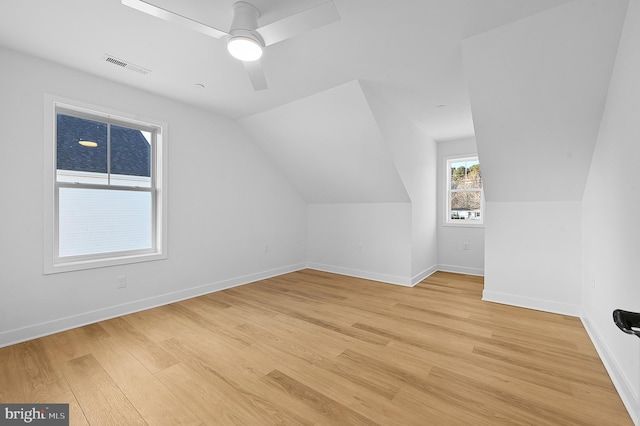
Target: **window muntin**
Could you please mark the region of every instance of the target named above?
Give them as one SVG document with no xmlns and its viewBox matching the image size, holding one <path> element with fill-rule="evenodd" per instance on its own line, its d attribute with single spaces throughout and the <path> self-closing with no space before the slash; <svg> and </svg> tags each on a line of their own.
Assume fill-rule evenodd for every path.
<svg viewBox="0 0 640 426">
<path fill-rule="evenodd" d="M 479 161 L 477 157 L 449 158 L 446 165 L 447 177 L 446 224 L 480 225 L 483 223 L 483 205 L 484 207 L 482 180 Z"/>
<path fill-rule="evenodd" d="M 166 143 L 166 124 L 155 121 L 145 122 L 91 106 L 73 105 L 52 96 L 45 95 L 45 155 L 52 160 L 45 168 L 44 188 L 51 188 L 51 197 L 45 195 L 45 210 L 44 273 L 61 272 L 166 258 L 166 154 L 162 154 Z"/>
</svg>

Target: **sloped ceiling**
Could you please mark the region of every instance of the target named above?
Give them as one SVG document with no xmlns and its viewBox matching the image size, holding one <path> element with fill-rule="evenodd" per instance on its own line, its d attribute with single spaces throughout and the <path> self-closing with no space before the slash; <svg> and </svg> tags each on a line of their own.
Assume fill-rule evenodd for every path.
<svg viewBox="0 0 640 426">
<path fill-rule="evenodd" d="M 262 62 L 270 89 L 254 93 L 241 64 L 228 56 L 224 42 L 178 27 L 122 5 L 120 0 L 0 0 L 0 45 L 177 100 L 240 121 L 310 202 L 388 202 L 409 200 L 387 146 L 360 88 L 361 84 L 381 102 L 436 141 L 476 136 L 484 172 L 487 200 L 580 200 L 597 130 L 627 0 L 334 0 L 342 20 L 273 45 L 266 52 Z M 230 25 L 232 0 L 148 0 L 224 30 Z M 326 0 L 255 0 L 265 23 Z M 104 62 L 103 54 L 107 53 L 152 71 L 144 76 Z"/>
<path fill-rule="evenodd" d="M 262 60 L 269 87 L 267 91 L 253 92 L 241 63 L 228 56 L 224 42 L 152 17 L 123 5 L 120 0 L 0 0 L 0 45 L 21 51 L 129 85 L 163 95 L 235 119 L 253 115 L 355 80 L 374 86 L 385 101 L 436 140 L 472 136 L 473 126 L 460 51 L 461 39 L 566 2 L 560 0 L 334 0 L 342 20 L 313 30 L 269 47 Z M 224 30 L 231 24 L 233 0 L 147 0 L 153 3 Z M 327 0 L 253 0 L 261 13 L 260 24 L 271 21 Z M 149 74 L 141 75 L 104 62 L 103 57 L 106 53 L 150 70 Z"/>
<path fill-rule="evenodd" d="M 308 203 L 361 203 L 384 202 L 408 202 L 409 198 L 395 166 L 388 146 L 380 133 L 360 85 L 357 80 L 238 121 L 287 176 Z"/>
<path fill-rule="evenodd" d="M 524 201 L 581 201 L 597 135 L 628 1 L 593 0 L 571 2 L 469 38 L 463 42 L 463 55 L 475 125 L 476 140 L 482 167 L 487 201 L 519 202 Z"/>
</svg>

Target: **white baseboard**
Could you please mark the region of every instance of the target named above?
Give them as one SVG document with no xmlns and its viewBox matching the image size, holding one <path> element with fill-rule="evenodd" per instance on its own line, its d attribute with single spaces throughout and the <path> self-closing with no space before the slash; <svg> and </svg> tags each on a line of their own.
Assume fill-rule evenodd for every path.
<svg viewBox="0 0 640 426">
<path fill-rule="evenodd" d="M 436 266 L 433 266 L 416 275 L 411 279 L 411 286 L 414 286 L 434 273 L 440 269 Z"/>
<path fill-rule="evenodd" d="M 636 394 L 618 365 L 605 342 L 601 337 L 593 323 L 587 311 L 581 308 L 580 313 L 580 318 L 594 346 L 627 410 L 635 425 L 640 425 L 640 406 L 638 402 L 638 395 Z"/>
<path fill-rule="evenodd" d="M 470 275 L 482 275 L 483 270 L 476 270 L 472 268 L 458 268 L 455 271 L 455 267 L 447 268 L 442 268 L 443 265 L 435 265 L 421 272 L 410 278 L 407 277 L 395 276 L 368 271 L 310 262 L 306 266 L 311 269 L 359 278 L 397 285 L 412 287 L 416 285 L 437 271 L 441 271 L 458 273 Z"/>
<path fill-rule="evenodd" d="M 410 287 L 414 285 L 410 277 L 404 277 L 385 274 L 374 272 L 342 267 L 338 266 L 321 264 L 311 262 L 307 264 L 308 268 L 326 272 L 334 273 L 359 278 L 382 282 L 392 284 Z"/>
<path fill-rule="evenodd" d="M 579 317 L 580 315 L 580 309 L 579 305 L 569 304 L 547 300 L 527 297 L 485 290 L 483 292 L 482 300 L 492 302 L 520 307 L 565 315 Z"/>
<path fill-rule="evenodd" d="M 200 286 L 122 304 L 93 311 L 83 313 L 7 331 L 0 333 L 0 347 L 7 346 L 101 321 L 160 306 L 234 287 L 292 272 L 305 269 L 306 264 L 297 264 L 250 274 Z"/>
<path fill-rule="evenodd" d="M 480 268 L 474 268 L 458 266 L 453 265 L 439 264 L 437 266 L 437 270 L 445 272 L 457 273 L 462 274 L 478 276 L 484 276 L 484 269 Z"/>
</svg>

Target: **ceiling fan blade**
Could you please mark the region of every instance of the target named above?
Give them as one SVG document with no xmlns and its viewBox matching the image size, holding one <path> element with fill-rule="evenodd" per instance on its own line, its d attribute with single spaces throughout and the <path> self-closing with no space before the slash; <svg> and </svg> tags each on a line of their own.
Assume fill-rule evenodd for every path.
<svg viewBox="0 0 640 426">
<path fill-rule="evenodd" d="M 269 24 L 257 29 L 257 31 L 262 37 L 266 46 L 279 42 L 318 27 L 326 25 L 340 20 L 341 18 L 337 9 L 332 1 L 328 1 L 319 5 Z"/>
<path fill-rule="evenodd" d="M 260 61 L 256 60 L 251 62 L 243 61 L 243 64 L 250 80 L 252 84 L 254 91 L 259 91 L 267 89 L 267 84 L 266 80 Z"/>
<path fill-rule="evenodd" d="M 162 19 L 166 21 L 180 25 L 188 29 L 194 30 L 209 36 L 220 39 L 228 35 L 227 33 L 199 22 L 154 5 L 146 1 L 140 0 L 121 0 L 122 4 L 155 17 Z"/>
</svg>

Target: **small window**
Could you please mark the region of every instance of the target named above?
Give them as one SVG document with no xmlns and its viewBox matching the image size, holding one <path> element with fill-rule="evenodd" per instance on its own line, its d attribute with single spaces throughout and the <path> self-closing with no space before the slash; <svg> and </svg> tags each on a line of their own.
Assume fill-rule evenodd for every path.
<svg viewBox="0 0 640 426">
<path fill-rule="evenodd" d="M 458 158 L 448 159 L 446 164 L 447 178 L 447 201 L 446 222 L 450 224 L 473 225 L 479 225 L 483 224 L 483 207 L 484 205 L 481 173 L 479 161 L 477 157 L 467 157 L 463 158 Z"/>
<path fill-rule="evenodd" d="M 53 192 L 47 222 L 51 221 L 52 241 L 45 243 L 45 272 L 49 273 L 165 258 L 166 218 L 166 197 L 163 164 L 164 125 L 156 123 L 135 121 L 124 116 L 98 112 L 55 102 L 53 106 L 53 137 L 46 139 L 47 151 L 52 150 L 52 183 L 47 182 L 51 175 L 45 177 L 45 183 Z"/>
</svg>

